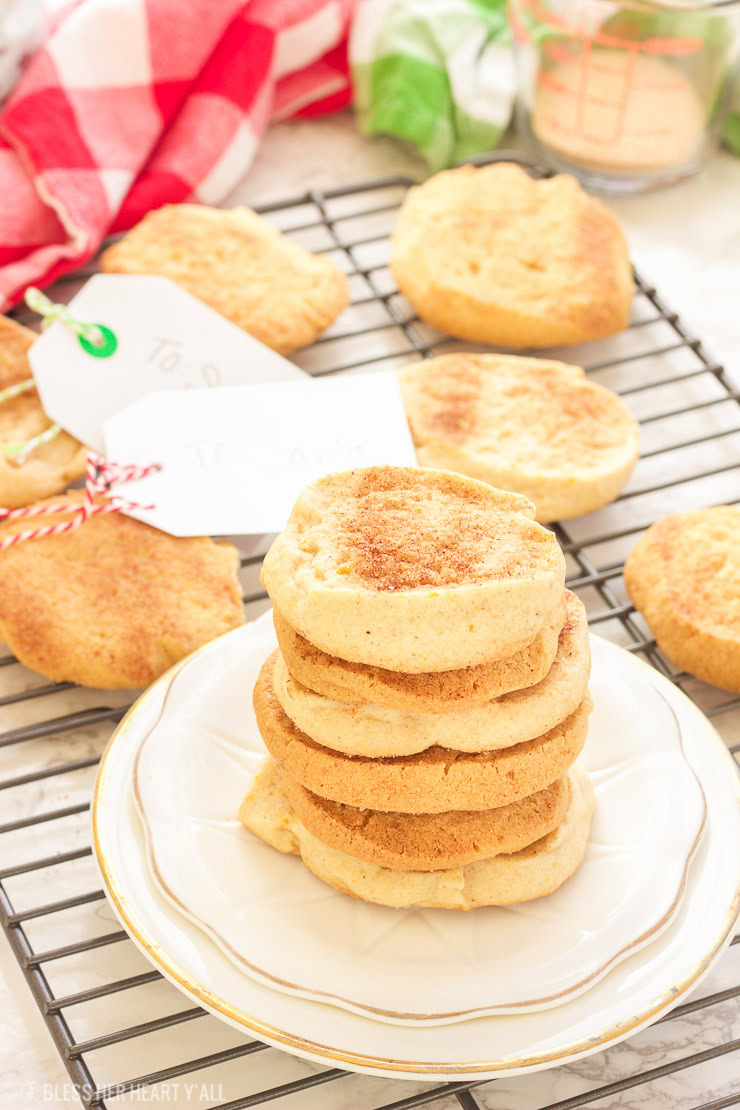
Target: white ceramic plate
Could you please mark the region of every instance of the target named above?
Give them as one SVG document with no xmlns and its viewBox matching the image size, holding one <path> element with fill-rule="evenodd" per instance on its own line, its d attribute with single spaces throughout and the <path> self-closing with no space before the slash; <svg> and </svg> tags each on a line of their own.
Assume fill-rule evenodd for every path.
<svg viewBox="0 0 740 1110">
<path fill-rule="evenodd" d="M 186 663 L 172 680 L 162 714 L 142 742 L 134 770 L 134 792 L 145 829 L 150 869 L 160 892 L 216 942 L 241 970 L 276 989 L 327 1002 L 389 1022 L 438 1024 L 486 1014 L 542 1009 L 589 988 L 617 962 L 655 938 L 679 909 L 690 861 L 701 837 L 706 811 L 703 790 L 684 756 L 680 723 L 670 704 L 646 677 L 630 678 L 595 639 L 591 685 L 595 707 L 582 760 L 594 783 L 597 805 L 588 853 L 576 876 L 547 898 L 510 908 L 482 908 L 470 914 L 428 909 L 396 910 L 350 899 L 315 878 L 297 857 L 282 855 L 245 830 L 234 816 L 265 751 L 248 699 L 262 663 L 276 644 L 270 613 Z"/>
<path fill-rule="evenodd" d="M 526 1014 L 483 1017 L 457 1023 L 423 1027 L 391 1025 L 266 987 L 240 971 L 206 935 L 162 897 L 151 878 L 132 788 L 133 764 L 142 739 L 160 717 L 175 670 L 150 687 L 117 729 L 102 760 L 92 806 L 93 840 L 102 878 L 115 911 L 142 953 L 184 994 L 236 1028 L 314 1062 L 336 1064 L 367 1073 L 425 1079 L 437 1077 L 480 1078 L 519 1074 L 578 1059 L 627 1037 L 669 1010 L 705 975 L 729 942 L 740 903 L 740 794 L 735 767 L 723 743 L 698 709 L 666 680 L 617 647 L 599 641 L 599 649 L 615 671 L 622 670 L 637 684 L 652 683 L 671 704 L 681 723 L 687 756 L 700 779 L 708 804 L 706 831 L 689 874 L 686 895 L 676 916 L 659 938 L 615 967 L 588 991 L 556 1008 Z M 205 648 L 200 654 L 218 653 L 238 631 Z M 251 694 L 245 682 L 243 698 L 246 714 Z"/>
</svg>

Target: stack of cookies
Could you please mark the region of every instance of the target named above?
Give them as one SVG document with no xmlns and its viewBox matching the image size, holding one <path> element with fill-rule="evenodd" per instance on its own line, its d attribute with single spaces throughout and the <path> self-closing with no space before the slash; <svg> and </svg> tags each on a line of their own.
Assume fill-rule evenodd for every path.
<svg viewBox="0 0 740 1110">
<path fill-rule="evenodd" d="M 311 871 L 333 887 L 364 900 L 394 907 L 417 905 L 463 909 L 515 903 L 550 893 L 574 872 L 585 854 L 594 802 L 588 777 L 573 765 L 585 741 L 590 710 L 588 629 L 582 603 L 564 588 L 565 561 L 553 533 L 533 521 L 534 507 L 526 498 L 444 470 L 380 467 L 329 475 L 306 488 L 264 562 L 263 581 L 275 605 L 274 622 L 280 648 L 265 661 L 254 692 L 255 717 L 269 753 L 238 813 L 244 826 L 280 851 L 300 854 Z"/>
</svg>

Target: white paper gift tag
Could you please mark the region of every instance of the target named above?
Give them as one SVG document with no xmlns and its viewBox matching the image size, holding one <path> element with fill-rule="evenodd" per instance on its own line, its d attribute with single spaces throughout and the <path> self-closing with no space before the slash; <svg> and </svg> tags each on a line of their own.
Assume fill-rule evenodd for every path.
<svg viewBox="0 0 740 1110">
<path fill-rule="evenodd" d="M 104 358 L 86 352 L 75 334 L 60 323 L 52 323 L 32 345 L 29 358 L 44 408 L 49 416 L 86 445 L 100 451 L 104 450 L 103 423 L 108 417 L 153 391 L 238 385 L 256 382 L 305 378 L 305 373 L 169 280 L 161 276 L 95 274 L 68 305 L 74 317 L 82 322 L 103 325 L 114 334 L 118 343 L 113 353 Z"/>
<path fill-rule="evenodd" d="M 282 528 L 299 493 L 310 481 L 334 471 L 379 464 L 416 465 L 416 458 L 395 373 L 381 372 L 318 380 L 305 380 L 213 390 L 195 390 L 152 394 L 106 420 L 105 427 L 106 454 L 110 458 L 136 464 L 162 463 L 160 472 L 126 485 L 121 491 L 127 499 L 156 507 L 130 514 L 175 535 L 275 533 Z"/>
</svg>

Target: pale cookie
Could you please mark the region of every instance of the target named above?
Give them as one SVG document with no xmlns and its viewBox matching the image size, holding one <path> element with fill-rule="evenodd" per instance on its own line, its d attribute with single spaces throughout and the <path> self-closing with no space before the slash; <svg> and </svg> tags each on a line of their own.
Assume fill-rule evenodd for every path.
<svg viewBox="0 0 740 1110">
<path fill-rule="evenodd" d="M 444 713 L 464 706 L 481 705 L 513 690 L 525 689 L 541 681 L 548 673 L 557 653 L 559 635 L 565 619 L 564 599 L 553 610 L 531 644 L 507 659 L 450 671 L 409 674 L 347 661 L 323 652 L 293 630 L 276 608 L 272 613 L 281 653 L 291 676 L 303 685 L 325 697 L 346 703 L 372 702 L 378 705 L 415 712 Z"/>
<path fill-rule="evenodd" d="M 702 680 L 732 692 L 740 692 L 740 507 L 720 506 L 668 516 L 653 525 L 638 542 L 626 562 L 624 578 L 628 593 L 651 627 L 659 647 L 676 665 Z"/>
<path fill-rule="evenodd" d="M 50 441 L 35 448 L 21 464 L 5 451 L 7 446 L 26 442 L 47 430 L 52 423 L 43 410 L 37 391 L 32 389 L 0 404 L 0 506 L 11 509 L 24 507 L 39 499 L 61 492 L 85 473 L 86 448 L 63 430 Z M 0 391 L 33 378 L 28 359 L 28 349 L 37 337 L 35 333 L 4 316 L 0 316 Z"/>
<path fill-rule="evenodd" d="M 28 540 L 0 552 L 0 636 L 20 662 L 51 679 L 104 688 L 145 687 L 177 660 L 215 637 L 243 623 L 238 552 L 229 544 L 217 544 L 207 538 L 177 538 L 118 513 L 93 515 L 77 529 L 64 534 Z M 24 518 L 0 525 L 0 540 L 30 527 Z M 85 494 L 75 492 L 52 500 L 49 504 L 81 504 Z M 55 524 L 70 520 L 69 514 L 61 513 L 51 518 Z"/>
<path fill-rule="evenodd" d="M 585 856 L 595 803 L 592 785 L 587 775 L 575 767 L 569 775 L 570 801 L 565 818 L 555 830 L 519 852 L 494 856 L 459 867 L 435 871 L 392 869 L 358 859 L 324 843 L 310 832 L 292 810 L 289 802 L 267 763 L 260 771 L 240 809 L 239 818 L 251 832 L 281 852 L 301 855 L 304 863 L 317 877 L 341 892 L 365 901 L 397 908 L 414 906 L 466 910 L 487 905 L 511 905 L 550 894 L 575 872 Z"/>
<path fill-rule="evenodd" d="M 625 239 L 616 217 L 599 201 L 587 195 L 573 176 L 561 175 L 536 181 L 511 162 L 477 168 L 467 165 L 440 173 L 407 192 L 394 230 L 391 268 L 400 289 L 424 321 L 445 333 L 467 340 L 514 348 L 539 348 L 575 344 L 615 334 L 627 326 L 635 287 Z"/>
<path fill-rule="evenodd" d="M 541 737 L 499 751 L 479 753 L 463 753 L 435 747 L 416 755 L 376 759 L 346 755 L 315 743 L 295 726 L 283 711 L 271 684 L 272 659 L 264 665 L 254 689 L 254 708 L 258 726 L 266 747 L 288 775 L 318 796 L 358 808 L 407 813 L 438 813 L 450 810 L 484 810 L 504 806 L 542 790 L 564 774 L 577 757 L 586 739 L 591 702 L 588 693 L 575 713 Z"/>
<path fill-rule="evenodd" d="M 323 651 L 351 661 L 414 674 L 472 666 L 508 657 L 530 644 L 563 594 L 565 560 L 553 534 L 533 521 L 534 508 L 526 499 L 459 475 L 439 471 L 400 467 L 372 467 L 330 475 L 309 485 L 296 502 L 287 524 L 266 555 L 260 579 L 277 607 L 293 629 Z"/>
<path fill-rule="evenodd" d="M 328 256 L 314 255 L 290 239 L 248 208 L 219 209 L 190 204 L 168 205 L 148 213 L 136 227 L 102 254 L 99 265 L 104 272 L 164 275 L 266 345 L 284 354 L 311 343 L 339 314 L 349 302 L 347 279 Z"/>
<path fill-rule="evenodd" d="M 459 353 L 417 362 L 401 370 L 398 376 L 419 464 L 458 472 L 522 494 L 534 502 L 538 522 L 563 520 L 593 512 L 614 500 L 628 480 L 639 455 L 639 425 L 616 393 L 587 379 L 582 368 L 558 362 L 507 355 Z"/>
<path fill-rule="evenodd" d="M 295 814 L 308 830 L 325 844 L 356 858 L 396 870 L 438 870 L 460 866 L 495 855 L 519 851 L 554 830 L 564 818 L 569 802 L 568 778 L 562 777 L 544 789 L 515 803 L 495 809 L 478 811 L 453 811 L 437 814 L 403 814 L 353 808 L 321 798 L 283 774 L 272 760 L 282 778 L 284 791 Z"/>
<path fill-rule="evenodd" d="M 568 616 L 560 634 L 558 654 L 547 676 L 536 686 L 510 693 L 481 705 L 457 709 L 443 714 L 409 712 L 371 703 L 348 704 L 329 699 L 308 689 L 291 677 L 280 653 L 274 652 L 273 687 L 283 710 L 298 728 L 318 744 L 348 754 L 375 758 L 412 755 L 436 746 L 460 752 L 476 752 L 496 750 L 519 744 L 543 735 L 573 713 L 586 695 L 590 669 L 589 633 L 585 610 L 579 599 L 568 591 Z"/>
</svg>

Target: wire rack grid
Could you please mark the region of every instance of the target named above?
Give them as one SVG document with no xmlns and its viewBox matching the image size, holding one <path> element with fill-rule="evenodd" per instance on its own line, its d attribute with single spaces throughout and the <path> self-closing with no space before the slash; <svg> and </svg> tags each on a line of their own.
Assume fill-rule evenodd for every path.
<svg viewBox="0 0 740 1110">
<path fill-rule="evenodd" d="M 161 1096 L 173 1105 L 240 1110 L 272 1102 L 283 1110 L 405 1110 L 428 1105 L 440 1110 L 494 1110 L 503 1106 L 571 1110 L 594 1103 L 602 1107 L 652 1107 L 669 1094 L 672 1105 L 689 1110 L 716 1110 L 740 1103 L 737 1058 L 740 1040 L 740 933 L 702 988 L 660 1022 L 625 1045 L 548 1074 L 507 1080 L 423 1084 L 370 1078 L 307 1063 L 239 1034 L 183 999 L 139 954 L 107 906 L 91 857 L 87 814 L 95 769 L 111 731 L 134 697 L 45 682 L 8 656 L 0 658 L 0 921 L 68 1073 L 74 1094 L 84 1105 L 121 1110 Z M 630 327 L 613 339 L 550 354 L 585 366 L 592 378 L 620 392 L 641 422 L 642 456 L 629 485 L 612 507 L 556 528 L 568 565 L 568 585 L 584 599 L 594 629 L 647 660 L 686 692 L 713 719 L 737 761 L 740 750 L 740 699 L 703 685 L 665 660 L 625 593 L 621 577 L 624 558 L 645 527 L 667 511 L 740 501 L 740 394 L 728 376 L 650 284 L 636 274 L 637 293 Z M 388 269 L 389 231 L 409 181 L 391 177 L 346 188 L 316 192 L 259 209 L 266 218 L 311 249 L 329 253 L 348 274 L 353 301 L 338 322 L 294 361 L 312 375 L 397 368 L 410 360 L 470 347 L 426 327 L 398 292 Z M 257 576 L 269 537 L 239 539 L 247 616 L 255 616 L 268 605 Z M 60 281 L 51 295 L 67 301 L 95 266 Z M 29 1076 L 29 1105 L 42 1101 Z M 490 160 L 522 156 L 501 153 Z M 535 177 L 545 172 L 526 164 Z"/>
</svg>

